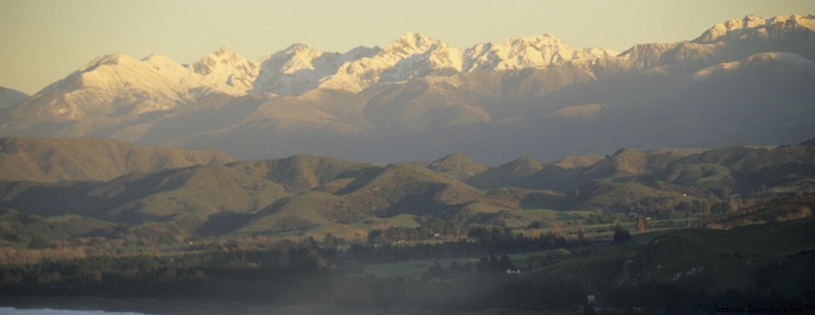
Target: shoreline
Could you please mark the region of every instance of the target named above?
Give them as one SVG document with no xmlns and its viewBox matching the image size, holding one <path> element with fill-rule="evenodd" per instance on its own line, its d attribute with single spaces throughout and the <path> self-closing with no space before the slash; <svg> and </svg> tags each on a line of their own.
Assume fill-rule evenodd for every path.
<svg viewBox="0 0 815 315">
<path fill-rule="evenodd" d="M 269 314 L 282 315 L 386 315 L 397 314 L 401 315 L 416 314 L 443 315 L 447 314 L 476 315 L 541 314 L 541 312 L 527 311 L 514 309 L 494 308 L 476 311 L 456 311 L 440 309 L 400 308 L 383 309 L 363 307 L 350 307 L 346 308 L 327 305 L 267 305 L 217 301 L 163 300 L 147 299 L 84 297 L 13 296 L 0 295 L 0 307 L 13 307 L 17 309 L 50 309 L 88 311 L 121 312 L 139 313 L 147 315 L 187 315 L 191 314 L 202 315 L 265 315 Z"/>
<path fill-rule="evenodd" d="M 9 307 L 14 307 L 18 309 L 56 309 L 86 311 L 125 312 L 130 312 L 154 315 L 177 315 L 194 313 L 204 315 L 229 314 L 254 314 L 252 313 L 235 313 L 236 310 L 241 311 L 246 309 L 248 305 L 228 302 L 216 302 L 177 300 L 134 299 L 126 298 L 104 298 L 87 296 L 73 297 L 27 296 L 0 296 L 0 306 Z"/>
</svg>

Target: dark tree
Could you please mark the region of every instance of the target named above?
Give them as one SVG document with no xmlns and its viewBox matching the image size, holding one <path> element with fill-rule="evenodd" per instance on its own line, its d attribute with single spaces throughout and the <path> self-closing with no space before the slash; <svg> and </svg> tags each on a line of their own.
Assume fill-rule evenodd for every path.
<svg viewBox="0 0 815 315">
<path fill-rule="evenodd" d="M 631 236 L 630 232 L 626 229 L 624 229 L 618 224 L 615 229 L 615 230 L 613 238 L 614 242 L 621 243 L 626 242 L 630 240 Z"/>
</svg>

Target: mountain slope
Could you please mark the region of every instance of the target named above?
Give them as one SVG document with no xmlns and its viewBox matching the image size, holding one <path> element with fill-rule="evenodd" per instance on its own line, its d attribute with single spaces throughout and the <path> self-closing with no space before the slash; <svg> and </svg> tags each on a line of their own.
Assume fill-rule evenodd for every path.
<svg viewBox="0 0 815 315">
<path fill-rule="evenodd" d="M 250 176 L 262 178 L 283 185 L 287 191 L 294 193 L 299 193 L 304 192 L 328 183 L 339 175 L 348 170 L 359 166 L 359 164 L 325 156 L 305 155 L 300 155 L 278 160 L 248 161 L 232 163 L 227 166 L 245 173 Z"/>
<path fill-rule="evenodd" d="M 25 93 L 3 87 L 0 87 L 0 109 L 12 106 L 17 104 L 25 100 L 31 96 L 25 94 Z"/>
<path fill-rule="evenodd" d="M 459 154 L 451 154 L 436 160 L 424 166 L 428 168 L 428 169 L 450 176 L 458 180 L 466 180 L 489 169 L 489 166 L 475 162 L 466 156 Z"/>
<path fill-rule="evenodd" d="M 211 150 L 201 151 L 190 151 L 168 148 L 137 147 L 117 140 L 101 140 L 74 138 L 60 139 L 15 138 L 0 139 L 0 179 L 12 181 L 38 181 L 91 180 L 105 181 L 134 172 L 148 173 L 203 164 L 222 164 L 234 161 L 231 157 L 223 153 Z"/>
</svg>

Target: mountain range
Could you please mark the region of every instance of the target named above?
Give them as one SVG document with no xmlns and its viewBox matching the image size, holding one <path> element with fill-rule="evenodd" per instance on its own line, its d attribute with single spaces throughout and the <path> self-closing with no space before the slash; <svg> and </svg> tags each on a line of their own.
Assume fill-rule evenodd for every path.
<svg viewBox="0 0 815 315">
<path fill-rule="evenodd" d="M 719 148 L 740 144 L 770 145 L 799 143 L 815 135 L 815 111 L 811 100 L 815 98 L 815 17 L 809 15 L 778 16 L 768 19 L 750 16 L 715 25 L 695 39 L 673 43 L 638 44 L 621 53 L 601 48 L 574 49 L 550 34 L 474 45 L 463 50 L 418 33 L 408 32 L 384 47 L 359 47 L 344 53 L 322 52 L 299 43 L 256 61 L 249 61 L 224 47 L 187 66 L 157 54 L 140 60 L 119 53 L 100 57 L 23 101 L 5 102 L 10 106 L 0 110 L 0 136 L 112 138 L 139 145 L 178 147 L 182 149 L 217 149 L 239 160 L 281 158 L 297 154 L 327 155 L 353 161 L 382 162 L 430 160 L 456 151 L 492 166 L 522 155 L 548 162 L 569 155 L 607 154 L 619 148 Z"/>
</svg>

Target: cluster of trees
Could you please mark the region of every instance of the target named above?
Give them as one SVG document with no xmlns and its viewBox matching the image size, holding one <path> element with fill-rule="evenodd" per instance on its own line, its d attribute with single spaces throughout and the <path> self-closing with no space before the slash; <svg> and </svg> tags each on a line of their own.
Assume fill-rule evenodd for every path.
<svg viewBox="0 0 815 315">
<path fill-rule="evenodd" d="M 334 279 L 327 267 L 327 261 L 317 249 L 292 248 L 287 250 L 261 251 L 212 251 L 191 255 L 158 256 L 145 254 L 132 256 L 99 256 L 80 259 L 0 266 L 0 290 L 6 294 L 24 295 L 83 296 L 147 298 L 170 298 L 275 302 L 289 300 L 301 302 L 314 302 L 310 298 L 317 298 L 321 295 L 300 294 L 312 290 L 321 290 Z"/>
<path fill-rule="evenodd" d="M 451 242 L 446 242 L 435 244 L 422 243 L 409 245 L 396 245 L 390 244 L 378 245 L 356 243 L 351 245 L 348 249 L 339 254 L 346 259 L 359 261 L 367 264 L 428 259 L 437 259 L 453 257 L 477 257 L 485 252 L 482 246 L 478 243 L 465 240 Z"/>
<path fill-rule="evenodd" d="M 590 225 L 627 222 L 633 222 L 646 216 L 665 221 L 648 226 L 655 227 L 676 227 L 676 220 L 686 220 L 688 226 L 699 226 L 753 213 L 757 210 L 755 206 L 762 204 L 765 200 L 753 198 L 733 198 L 721 200 L 714 196 L 712 202 L 698 200 L 675 202 L 671 199 L 666 197 L 655 198 L 651 197 L 642 199 L 634 203 L 626 204 L 618 203 L 586 218 L 584 222 Z"/>
<path fill-rule="evenodd" d="M 479 227 L 471 229 L 468 236 L 478 240 L 478 242 L 487 253 L 492 254 L 502 252 L 524 252 L 537 251 L 546 249 L 567 248 L 580 246 L 585 243 L 582 239 L 574 240 L 568 240 L 561 235 L 557 225 L 553 231 L 545 234 L 534 228 L 529 235 L 522 231 L 507 228 L 489 227 Z"/>
<path fill-rule="evenodd" d="M 540 229 L 534 229 L 528 234 L 522 230 L 496 227 L 473 227 L 468 230 L 467 239 L 463 239 L 432 244 L 425 243 L 405 244 L 371 242 L 365 243 L 353 243 L 344 251 L 340 254 L 346 259 L 359 261 L 367 264 L 426 259 L 437 259 L 455 257 L 480 257 L 504 253 L 534 252 L 547 249 L 566 248 L 573 248 L 587 244 L 580 236 L 575 240 L 568 240 L 559 233 L 556 228 L 554 232 L 546 233 L 541 233 Z M 378 232 L 375 237 L 382 236 Z"/>
<path fill-rule="evenodd" d="M 697 199 L 677 202 L 673 197 L 646 197 L 633 202 L 625 202 L 612 205 L 608 208 L 608 212 L 613 213 L 627 214 L 634 213 L 658 219 L 678 219 L 702 216 L 721 211 L 727 211 L 723 208 L 725 204 L 718 202 L 718 198 L 713 197 L 716 201 L 712 206 L 710 202 Z M 611 222 L 586 222 L 590 224 L 607 223 Z M 601 218 L 594 218 L 591 220 L 597 220 Z M 614 218 L 618 220 L 622 218 Z"/>
<path fill-rule="evenodd" d="M 375 229 L 368 233 L 368 243 L 373 244 L 383 244 L 402 241 L 418 241 L 435 239 L 440 237 L 451 238 L 466 236 L 470 230 L 470 226 L 457 220 L 445 220 L 433 218 L 421 223 L 421 226 L 415 228 L 393 227 L 383 230 Z"/>
</svg>

